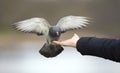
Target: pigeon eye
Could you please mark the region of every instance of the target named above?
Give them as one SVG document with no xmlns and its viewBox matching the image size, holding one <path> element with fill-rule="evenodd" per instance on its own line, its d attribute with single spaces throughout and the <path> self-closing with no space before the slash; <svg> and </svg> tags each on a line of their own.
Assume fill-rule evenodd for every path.
<svg viewBox="0 0 120 73">
<path fill-rule="evenodd" d="M 56 32 L 57 36 L 59 36 L 59 32 Z"/>
</svg>

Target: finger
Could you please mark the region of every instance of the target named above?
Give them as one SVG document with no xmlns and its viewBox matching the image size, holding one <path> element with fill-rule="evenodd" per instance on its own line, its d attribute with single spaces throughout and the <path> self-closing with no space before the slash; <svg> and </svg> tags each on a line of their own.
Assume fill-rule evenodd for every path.
<svg viewBox="0 0 120 73">
<path fill-rule="evenodd" d="M 74 35 L 74 36 L 78 36 L 75 32 Z"/>
<path fill-rule="evenodd" d="M 61 42 L 57 41 L 53 41 L 54 44 L 61 45 Z"/>
<path fill-rule="evenodd" d="M 76 35 L 76 33 L 73 34 Z"/>
<path fill-rule="evenodd" d="M 74 35 L 75 37 L 79 38 L 79 37 L 75 32 Z"/>
<path fill-rule="evenodd" d="M 74 32 L 74 36 L 77 36 L 76 32 L 75 34 Z"/>
</svg>

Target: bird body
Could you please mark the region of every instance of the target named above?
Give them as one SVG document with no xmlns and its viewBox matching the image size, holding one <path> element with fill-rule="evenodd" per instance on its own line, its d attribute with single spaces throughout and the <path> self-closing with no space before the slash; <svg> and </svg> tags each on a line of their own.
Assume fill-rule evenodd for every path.
<svg viewBox="0 0 120 73">
<path fill-rule="evenodd" d="M 49 29 L 48 35 L 46 39 L 46 42 L 43 46 L 39 51 L 39 53 L 45 56 L 46 57 L 53 57 L 57 55 L 63 51 L 64 50 L 62 46 L 58 45 L 52 45 L 51 42 L 55 40 L 57 41 L 58 39 L 59 41 L 60 33 L 61 35 L 60 28 L 55 26 L 51 26 Z"/>
<path fill-rule="evenodd" d="M 61 18 L 56 25 L 52 26 L 43 18 L 33 18 L 18 22 L 12 25 L 15 27 L 15 28 L 21 31 L 25 32 L 36 33 L 38 35 L 45 35 L 46 37 L 46 42 L 40 50 L 39 52 L 46 57 L 54 57 L 56 56 L 63 51 L 63 47 L 59 45 L 52 45 L 51 42 L 55 40 L 58 41 L 60 37 L 60 36 L 63 32 L 67 32 L 66 31 L 75 29 L 82 28 L 86 26 L 87 23 L 88 25 L 89 20 L 87 20 L 87 17 L 77 16 L 67 16 L 62 18 Z"/>
</svg>

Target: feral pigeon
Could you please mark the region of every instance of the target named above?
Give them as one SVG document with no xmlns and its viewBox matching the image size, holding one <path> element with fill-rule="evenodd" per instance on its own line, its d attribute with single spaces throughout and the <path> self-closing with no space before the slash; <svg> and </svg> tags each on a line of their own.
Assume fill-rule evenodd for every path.
<svg viewBox="0 0 120 73">
<path fill-rule="evenodd" d="M 79 16 L 66 16 L 62 18 L 61 18 L 56 25 L 53 26 L 48 23 L 48 21 L 43 18 L 39 18 L 37 17 L 21 21 L 14 24 L 13 25 L 16 29 L 21 31 L 26 32 L 34 33 L 38 35 L 45 35 L 46 39 L 46 42 L 40 50 L 39 53 L 48 58 L 49 57 L 54 57 L 61 53 L 64 50 L 62 46 L 58 45 L 52 45 L 51 42 L 55 40 L 58 41 L 60 37 L 61 33 L 63 33 L 69 30 L 77 29 L 81 28 L 86 27 L 86 23 L 87 25 L 89 21 L 87 17 Z"/>
</svg>

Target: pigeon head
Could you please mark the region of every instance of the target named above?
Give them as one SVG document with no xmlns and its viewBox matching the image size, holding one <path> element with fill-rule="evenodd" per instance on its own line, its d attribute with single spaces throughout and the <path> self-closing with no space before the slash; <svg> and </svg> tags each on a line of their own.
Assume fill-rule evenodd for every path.
<svg viewBox="0 0 120 73">
<path fill-rule="evenodd" d="M 53 27 L 50 27 L 49 32 L 50 37 L 54 37 L 52 38 L 59 37 L 61 35 L 61 31 L 60 27 L 55 26 L 51 26 Z"/>
</svg>

